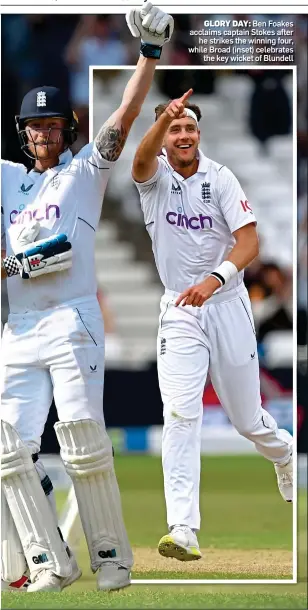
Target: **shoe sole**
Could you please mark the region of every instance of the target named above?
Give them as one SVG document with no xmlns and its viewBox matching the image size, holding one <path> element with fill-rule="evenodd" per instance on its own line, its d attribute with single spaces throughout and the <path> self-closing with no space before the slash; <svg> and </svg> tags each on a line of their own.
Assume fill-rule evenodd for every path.
<svg viewBox="0 0 308 610">
<path fill-rule="evenodd" d="M 175 558 L 180 561 L 192 561 L 196 560 L 201 559 L 202 555 L 200 551 L 197 547 L 184 547 L 175 542 L 171 535 L 165 535 L 160 541 L 158 545 L 158 551 L 162 556 L 171 558 Z"/>
<path fill-rule="evenodd" d="M 27 593 L 46 592 L 56 592 L 60 593 L 61 592 L 61 588 L 60 583 L 57 585 L 50 585 L 50 587 L 47 583 L 45 586 L 43 585 L 40 587 L 35 587 L 36 583 L 31 583 L 27 589 Z"/>
</svg>

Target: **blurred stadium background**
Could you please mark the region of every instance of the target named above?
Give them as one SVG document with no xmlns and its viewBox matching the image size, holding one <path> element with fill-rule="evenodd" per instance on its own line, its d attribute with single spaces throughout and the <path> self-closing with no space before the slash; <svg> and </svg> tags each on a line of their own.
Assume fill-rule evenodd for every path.
<svg viewBox="0 0 308 610">
<path fill-rule="evenodd" d="M 176 16 L 176 33 L 172 42 L 164 50 L 162 64 L 176 66 L 176 70 L 160 70 L 108 185 L 97 242 L 96 258 L 100 301 L 106 324 L 106 352 L 107 358 L 104 407 L 106 421 L 117 453 L 130 451 L 160 453 L 162 410 L 156 374 L 156 335 L 159 301 L 162 290 L 153 261 L 150 241 L 145 230 L 135 188 L 130 179 L 130 169 L 136 147 L 146 130 L 152 123 L 156 103 L 180 95 L 192 85 L 195 93 L 191 100 L 200 105 L 203 117 L 201 122 L 202 148 L 206 155 L 229 166 L 241 182 L 258 218 L 261 249 L 260 257 L 246 272 L 246 282 L 252 301 L 258 337 L 262 391 L 265 407 L 271 411 L 281 426 L 292 430 L 292 327 L 293 323 L 292 296 L 293 268 L 292 243 L 292 75 L 290 70 L 200 70 L 201 58 L 186 51 L 191 42 L 187 32 L 201 24 L 203 16 Z M 130 39 L 124 16 L 88 15 L 2 15 L 2 157 L 22 163 L 28 162 L 19 149 L 14 120 L 25 92 L 38 84 L 55 84 L 66 91 L 80 119 L 80 135 L 76 143 L 76 152 L 88 139 L 89 108 L 88 104 L 88 65 L 113 65 L 115 69 L 97 70 L 94 74 L 93 134 L 119 104 L 129 73 L 115 67 L 121 65 L 135 65 L 138 54 L 138 42 Z M 298 318 L 298 408 L 299 452 L 307 452 L 307 198 L 307 15 L 296 17 L 296 57 L 298 68 Z M 249 453 L 255 450 L 232 429 L 210 385 L 204 392 L 203 453 Z M 46 455 L 59 452 L 52 427 L 56 419 L 56 412 L 53 404 L 43 438 L 42 450 Z M 3 287 L 2 320 L 7 316 L 6 295 Z M 60 476 L 57 468 L 51 471 L 54 480 Z"/>
</svg>

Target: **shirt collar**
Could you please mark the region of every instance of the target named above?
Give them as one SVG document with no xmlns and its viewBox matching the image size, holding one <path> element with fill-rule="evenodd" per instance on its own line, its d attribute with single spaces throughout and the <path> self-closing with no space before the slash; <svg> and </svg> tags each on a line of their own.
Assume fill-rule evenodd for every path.
<svg viewBox="0 0 308 610">
<path fill-rule="evenodd" d="M 32 179 L 33 178 L 37 177 L 39 175 L 46 175 L 48 171 L 49 172 L 57 172 L 62 170 L 64 166 L 68 166 L 71 162 L 73 158 L 73 157 L 72 153 L 70 149 L 68 149 L 59 155 L 59 161 L 58 165 L 53 167 L 48 170 L 47 170 L 41 174 L 33 169 L 31 169 L 28 175 L 30 175 Z"/>
<path fill-rule="evenodd" d="M 198 167 L 197 173 L 206 173 L 208 169 L 209 165 L 209 159 L 204 155 L 200 149 L 198 149 L 199 166 Z"/>
<path fill-rule="evenodd" d="M 197 157 L 199 161 L 199 163 L 198 168 L 196 173 L 206 173 L 208 169 L 209 165 L 209 159 L 202 153 L 201 149 L 197 148 Z M 172 167 L 169 162 L 165 148 L 162 148 L 162 154 L 164 155 L 165 161 L 166 161 L 173 172 L 178 173 Z"/>
</svg>

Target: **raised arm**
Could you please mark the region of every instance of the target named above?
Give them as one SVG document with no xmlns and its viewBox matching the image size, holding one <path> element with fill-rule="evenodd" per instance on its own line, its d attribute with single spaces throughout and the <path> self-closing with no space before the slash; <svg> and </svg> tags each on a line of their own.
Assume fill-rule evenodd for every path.
<svg viewBox="0 0 308 610">
<path fill-rule="evenodd" d="M 144 182 L 150 179 L 156 173 L 158 165 L 157 157 L 163 145 L 163 141 L 168 128 L 174 119 L 184 118 L 186 116 L 184 103 L 193 92 L 190 88 L 181 98 L 173 100 L 153 125 L 146 133 L 136 151 L 133 163 L 132 173 L 133 179 L 139 182 Z"/>
<path fill-rule="evenodd" d="M 140 10 L 133 9 L 127 13 L 126 18 L 131 33 L 136 37 L 141 37 L 141 54 L 134 73 L 130 79 L 125 89 L 121 105 L 104 124 L 95 138 L 96 145 L 101 155 L 109 161 L 116 161 L 121 153 L 133 122 L 139 114 L 143 103 L 152 83 L 156 65 L 161 53 L 161 47 L 170 40 L 173 29 L 173 18 L 146 1 Z"/>
<path fill-rule="evenodd" d="M 147 58 L 140 56 L 134 73 L 127 85 L 124 92 L 122 102 L 120 106 L 109 118 L 103 125 L 95 138 L 96 145 L 101 155 L 109 161 L 116 161 L 122 152 L 125 143 L 130 129 L 134 121 L 139 114 L 145 98 L 150 88 L 157 63 L 157 60 Z"/>
</svg>

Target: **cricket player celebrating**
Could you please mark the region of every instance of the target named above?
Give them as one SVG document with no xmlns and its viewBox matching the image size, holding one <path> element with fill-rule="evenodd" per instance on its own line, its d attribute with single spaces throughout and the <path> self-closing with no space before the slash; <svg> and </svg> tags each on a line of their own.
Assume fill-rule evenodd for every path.
<svg viewBox="0 0 308 610">
<path fill-rule="evenodd" d="M 31 583 L 27 591 L 60 590 L 81 576 L 76 561 L 73 566 L 57 527 L 57 518 L 42 488 L 47 475 L 36 467 L 41 438 L 53 393 L 60 421 L 55 426 L 64 465 L 73 482 L 93 572 L 98 572 L 97 587 L 101 590 L 118 589 L 129 585 L 133 559 L 123 520 L 119 492 L 114 469 L 111 441 L 106 433 L 103 413 L 104 327 L 96 293 L 94 254 L 94 239 L 100 216 L 103 198 L 110 173 L 122 150 L 132 124 L 138 115 L 151 84 L 162 46 L 171 39 L 173 18 L 146 1 L 140 9 L 130 9 L 125 18 L 134 37 L 141 37 L 141 56 L 124 92 L 121 105 L 104 124 L 93 142 L 87 145 L 73 158 L 70 147 L 76 138 L 78 123 L 68 101 L 57 88 L 49 86 L 38 87 L 25 95 L 16 124 L 22 150 L 34 160 L 34 167 L 28 174 L 25 166 L 5 161 L 2 168 L 2 201 L 6 248 L 2 263 L 2 276 L 7 276 L 10 313 L 3 337 L 2 410 L 4 420 L 1 427 L 2 456 L 1 460 L 5 539 L 2 543 L 3 579 L 8 582 L 18 580 L 28 565 Z"/>
<path fill-rule="evenodd" d="M 258 241 L 255 217 L 239 183 L 230 170 L 206 157 L 199 148 L 200 136 L 199 122 L 201 115 L 199 107 L 189 103 L 191 89 L 180 98 L 156 107 L 156 121 L 146 134 L 138 147 L 133 164 L 133 178 L 139 191 L 146 226 L 151 238 L 156 265 L 165 290 L 161 303 L 158 337 L 158 375 L 164 410 L 162 455 L 169 534 L 161 539 L 158 546 L 159 554 L 185 561 L 199 559 L 201 555 L 196 534 L 200 527 L 199 496 L 200 470 L 200 441 L 203 410 L 202 397 L 208 372 L 218 397 L 229 418 L 239 433 L 253 441 L 258 451 L 275 465 L 280 492 L 286 501 L 292 501 L 292 437 L 287 431 L 278 429 L 275 420 L 261 406 L 257 345 L 250 303 L 243 281 L 243 269 L 258 255 Z"/>
</svg>

